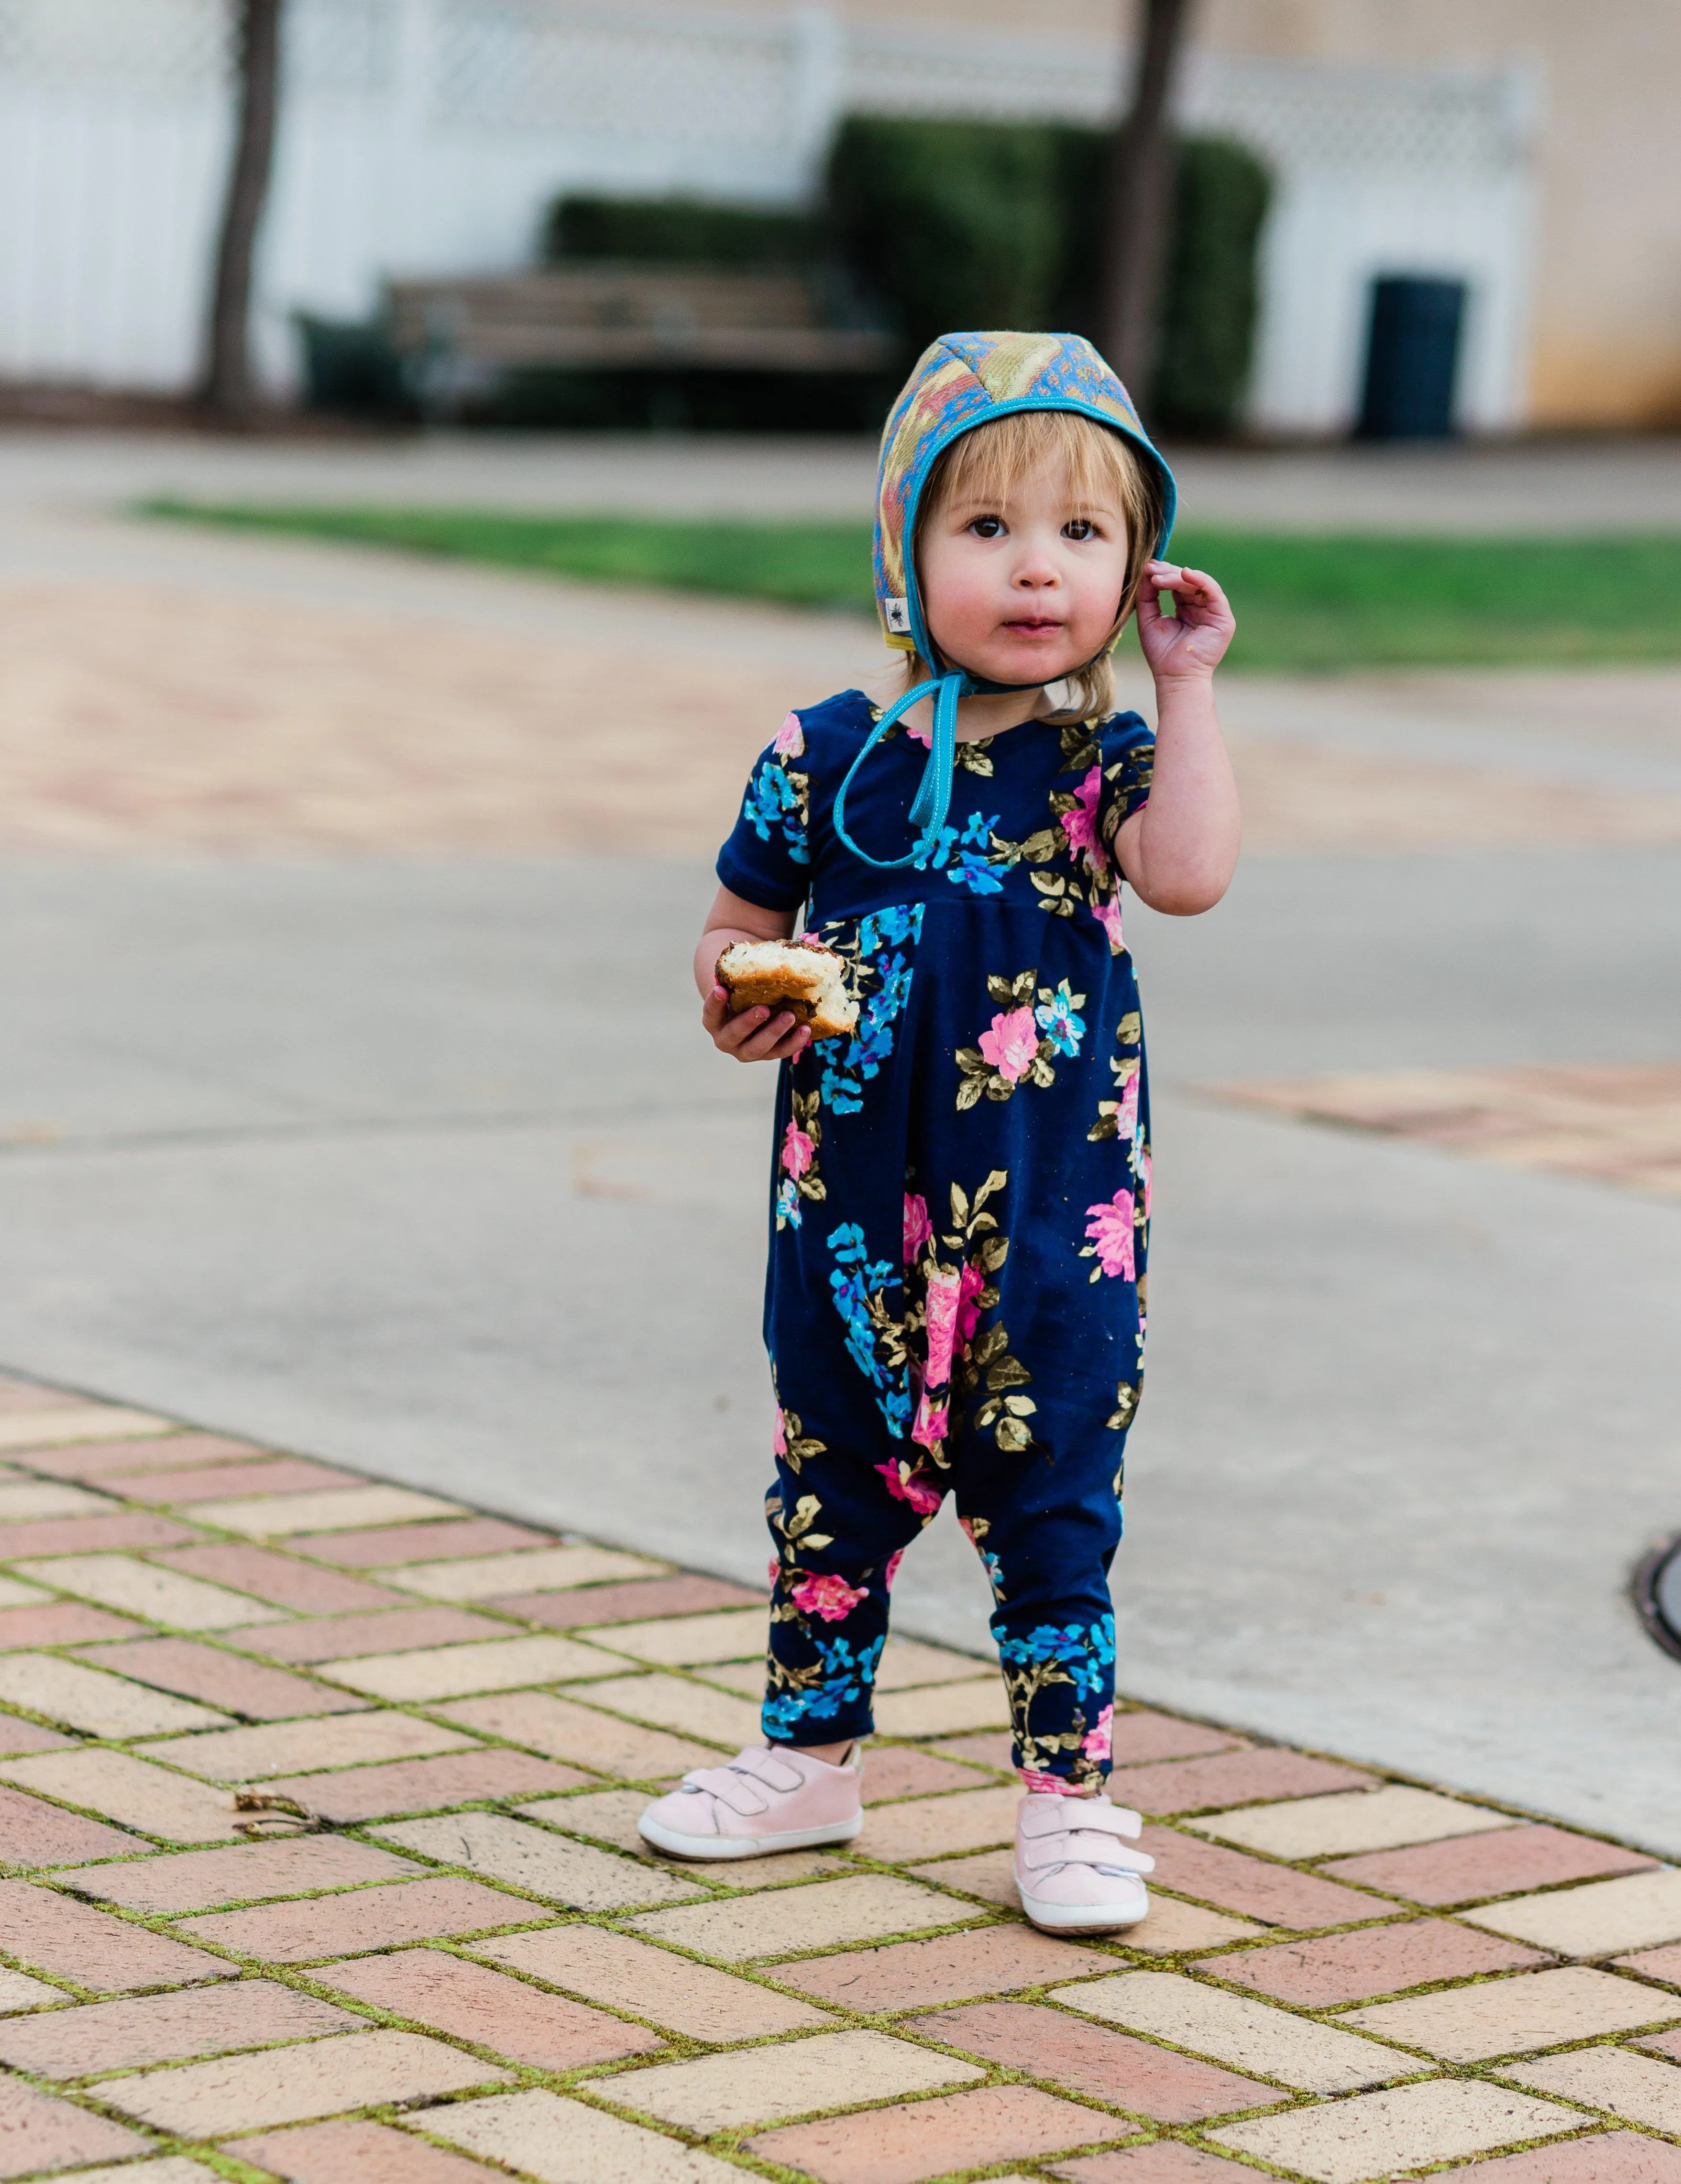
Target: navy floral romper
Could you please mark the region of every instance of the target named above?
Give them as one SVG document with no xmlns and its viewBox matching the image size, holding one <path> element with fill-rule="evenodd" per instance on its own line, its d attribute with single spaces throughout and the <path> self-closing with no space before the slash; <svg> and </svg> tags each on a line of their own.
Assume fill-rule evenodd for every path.
<svg viewBox="0 0 1681 2184">
<path fill-rule="evenodd" d="M 740 818 L 717 863 L 723 885 L 763 908 L 805 912 L 805 928 L 844 956 L 861 1011 L 854 1035 L 810 1046 L 781 1072 L 765 1325 L 779 1407 L 776 1480 L 765 1505 L 776 1554 L 764 1730 L 771 1741 L 825 1743 L 866 1735 L 899 1557 L 949 1492 L 989 1577 L 1018 1765 L 1027 1775 L 1092 1784 L 1109 1772 L 1115 1646 L 1108 1571 L 1119 1540 L 1122 1450 L 1140 1392 L 1149 1162 L 1141 1024 L 1133 967 L 1122 941 L 1114 831 L 1148 796 L 1154 738 L 1134 714 L 1071 725 L 1035 721 L 959 747 L 949 822 L 913 866 L 881 871 L 848 852 L 832 832 L 833 795 L 880 713 L 855 689 L 792 716 L 754 769 Z M 848 828 L 860 847 L 884 857 L 901 850 L 927 743 L 898 727 L 879 745 L 848 797 Z"/>
</svg>

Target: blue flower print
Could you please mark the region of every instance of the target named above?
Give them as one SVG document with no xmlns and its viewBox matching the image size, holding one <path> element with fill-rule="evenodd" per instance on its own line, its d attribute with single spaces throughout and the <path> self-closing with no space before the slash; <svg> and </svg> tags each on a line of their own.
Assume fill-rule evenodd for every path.
<svg viewBox="0 0 1681 2184">
<path fill-rule="evenodd" d="M 999 816 L 971 811 L 961 830 L 948 825 L 938 829 L 932 850 L 916 857 L 915 869 L 943 869 L 949 882 L 982 896 L 1003 893 L 1003 882 L 994 860 L 988 855 Z"/>
<path fill-rule="evenodd" d="M 883 1362 L 877 1351 L 878 1322 L 885 1316 L 884 1291 L 901 1285 L 901 1274 L 888 1260 L 870 1260 L 862 1228 L 858 1223 L 843 1223 L 827 1240 L 838 1262 L 828 1276 L 834 1304 L 846 1326 L 846 1349 L 876 1392 L 877 1404 L 894 1438 L 903 1438 L 910 1421 L 910 1404 L 903 1368 L 894 1369 Z"/>
<path fill-rule="evenodd" d="M 966 849 L 961 852 L 957 865 L 947 872 L 946 878 L 954 884 L 966 886 L 971 893 L 980 895 L 999 894 L 1003 892 L 1003 879 L 991 861 Z"/>
<path fill-rule="evenodd" d="M 992 1627 L 1002 1661 L 1021 1667 L 1053 1662 L 1066 1673 L 1074 1685 L 1077 1701 L 1094 1697 L 1107 1688 L 1107 1671 L 1112 1669 L 1115 1656 L 1115 1628 L 1112 1615 L 1088 1626 L 1039 1625 L 1025 1637 L 1010 1636 L 996 1621 Z"/>
<path fill-rule="evenodd" d="M 913 868 L 919 871 L 927 870 L 931 863 L 935 869 L 946 866 L 951 851 L 957 844 L 960 838 L 958 830 L 949 826 L 943 826 L 936 831 L 932 847 L 923 849 L 914 859 Z"/>
<path fill-rule="evenodd" d="M 769 842 L 774 829 L 781 831 L 792 861 L 809 864 L 803 793 L 806 777 L 791 777 L 787 769 L 768 758 L 749 784 L 743 805 L 743 815 L 761 840 Z"/>
<path fill-rule="evenodd" d="M 1057 1054 L 1071 1058 L 1077 1057 L 1087 1026 L 1075 1008 L 1085 997 L 1072 995 L 1067 979 L 1064 978 L 1055 989 L 1040 989 L 1040 1001 L 1034 1011 L 1035 1020 Z"/>
<path fill-rule="evenodd" d="M 859 947 L 860 958 L 867 958 L 907 939 L 919 939 L 925 905 L 920 903 L 914 905 L 894 905 L 868 915 L 860 922 Z"/>
<path fill-rule="evenodd" d="M 803 1213 L 800 1206 L 797 1184 L 790 1178 L 783 1179 L 777 1190 L 775 1205 L 776 1217 L 779 1226 L 786 1223 L 797 1228 L 803 1225 Z"/>
<path fill-rule="evenodd" d="M 833 1717 L 844 1707 L 859 1704 L 872 1685 L 885 1638 L 881 1636 L 854 1649 L 849 1641 L 843 1637 L 827 1639 L 814 1633 L 814 1642 L 821 1663 L 822 1680 L 813 1687 L 779 1692 L 765 1699 L 760 1719 L 766 1735 L 789 1740 L 801 1720 Z"/>
<path fill-rule="evenodd" d="M 838 1059 L 825 1062 L 821 1082 L 821 1098 L 836 1114 L 858 1112 L 863 1106 L 863 1083 L 876 1077 L 893 1049 L 893 1024 L 909 1000 L 914 968 L 902 952 L 885 953 L 901 941 L 920 940 L 925 905 L 893 905 L 863 918 L 859 931 L 860 981 L 874 983 L 862 1008 L 858 1026 Z"/>
</svg>

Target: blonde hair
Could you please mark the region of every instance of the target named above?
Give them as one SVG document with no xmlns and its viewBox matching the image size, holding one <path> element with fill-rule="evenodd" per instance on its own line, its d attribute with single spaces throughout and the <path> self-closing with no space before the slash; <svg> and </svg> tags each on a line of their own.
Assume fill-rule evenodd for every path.
<svg viewBox="0 0 1681 2184">
<path fill-rule="evenodd" d="M 962 496 L 1002 502 L 1017 482 L 1051 460 L 1060 462 L 1071 496 L 1077 502 L 1113 499 L 1125 515 L 1129 533 L 1126 576 L 1115 622 L 1097 659 L 1063 680 L 1068 700 L 1056 710 L 1063 716 L 1099 718 L 1114 709 L 1112 649 L 1131 615 L 1145 564 L 1154 555 L 1163 521 L 1165 498 L 1161 480 L 1119 433 L 1078 413 L 1055 410 L 1011 411 L 961 434 L 938 459 L 920 499 L 916 528 L 942 506 Z M 941 670 L 912 655 L 905 662 L 912 683 Z"/>
</svg>

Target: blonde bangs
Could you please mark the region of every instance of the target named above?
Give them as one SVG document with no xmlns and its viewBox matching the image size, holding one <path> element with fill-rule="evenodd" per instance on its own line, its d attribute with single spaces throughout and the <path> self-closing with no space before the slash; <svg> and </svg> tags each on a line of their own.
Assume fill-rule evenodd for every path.
<svg viewBox="0 0 1681 2184">
<path fill-rule="evenodd" d="M 990 420 L 959 437 L 939 457 L 920 500 L 917 531 L 931 512 L 960 499 L 996 503 L 1002 509 L 1018 482 L 1051 461 L 1060 462 L 1074 503 L 1117 504 L 1127 524 L 1128 546 L 1125 584 L 1110 638 L 1096 661 L 1064 681 L 1066 701 L 1056 712 L 1080 718 L 1099 718 L 1115 709 L 1111 650 L 1133 610 L 1144 566 L 1155 553 L 1165 510 L 1161 483 L 1121 434 L 1083 415 L 1059 410 L 1026 410 Z M 913 658 L 906 663 L 913 681 L 927 674 L 927 665 Z"/>
</svg>

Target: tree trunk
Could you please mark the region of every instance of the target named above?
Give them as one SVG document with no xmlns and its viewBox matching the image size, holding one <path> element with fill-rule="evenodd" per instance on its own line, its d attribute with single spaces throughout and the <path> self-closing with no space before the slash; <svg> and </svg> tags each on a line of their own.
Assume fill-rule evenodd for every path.
<svg viewBox="0 0 1681 2184">
<path fill-rule="evenodd" d="M 248 419 L 257 400 L 250 357 L 249 325 L 254 249 L 272 170 L 278 111 L 280 22 L 285 0 L 231 0 L 237 12 L 239 105 L 237 136 L 220 229 L 209 324 L 204 399 L 216 413 L 235 422 Z"/>
<path fill-rule="evenodd" d="M 1101 329 L 1105 354 L 1141 407 L 1147 399 L 1155 346 L 1160 295 L 1172 214 L 1172 158 L 1166 118 L 1173 75 L 1184 40 L 1192 0 L 1139 0 L 1140 49 L 1133 105 L 1113 141 L 1110 164 L 1101 298 Z"/>
</svg>

